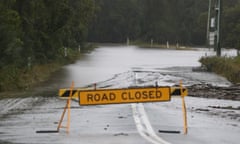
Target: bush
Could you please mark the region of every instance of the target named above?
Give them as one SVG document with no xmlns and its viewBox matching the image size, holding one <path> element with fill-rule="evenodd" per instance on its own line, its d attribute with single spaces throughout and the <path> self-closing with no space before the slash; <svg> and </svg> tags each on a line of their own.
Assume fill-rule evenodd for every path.
<svg viewBox="0 0 240 144">
<path fill-rule="evenodd" d="M 56 63 L 52 63 L 50 64 L 36 65 L 31 68 L 32 69 L 24 68 L 17 68 L 16 66 L 12 65 L 5 67 L 1 70 L 0 77 L 0 91 L 5 91 L 22 90 L 26 90 L 30 88 L 40 82 L 47 80 L 48 77 L 62 65 Z"/>
<path fill-rule="evenodd" d="M 35 62 L 33 59 L 30 66 L 26 64 L 25 66 L 18 66 L 17 64 L 7 65 L 3 67 L 0 67 L 0 92 L 7 91 L 12 91 L 27 90 L 41 82 L 46 81 L 51 75 L 54 72 L 60 68 L 64 65 L 75 62 L 81 55 L 78 50 L 79 49 L 68 48 L 68 54 L 65 58 L 64 54 L 64 50 L 63 48 L 58 52 L 58 56 L 56 59 L 52 60 L 47 60 L 47 62 Z M 97 46 L 89 44 L 88 45 L 86 44 L 81 50 L 81 52 L 89 51 L 93 50 Z"/>
<path fill-rule="evenodd" d="M 240 83 L 240 56 L 234 57 L 219 57 L 213 56 L 215 57 L 203 57 L 199 60 L 202 64 L 202 65 L 206 67 L 208 71 L 213 72 L 225 77 L 230 81 L 233 83 Z"/>
<path fill-rule="evenodd" d="M 19 74 L 19 69 L 13 65 L 10 65 L 6 66 L 1 69 L 0 78 L 0 91 L 3 91 L 12 89 L 16 89 L 18 88 Z"/>
</svg>

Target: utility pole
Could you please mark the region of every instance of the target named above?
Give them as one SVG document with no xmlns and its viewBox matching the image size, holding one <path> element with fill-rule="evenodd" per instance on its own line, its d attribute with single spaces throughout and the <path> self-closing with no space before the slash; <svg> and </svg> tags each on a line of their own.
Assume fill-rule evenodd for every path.
<svg viewBox="0 0 240 144">
<path fill-rule="evenodd" d="M 213 45 L 214 47 L 214 51 L 216 51 L 216 55 L 219 56 L 221 56 L 221 24 L 222 6 L 222 0 L 209 0 L 208 16 L 207 25 L 207 40 L 209 47 Z M 212 14 L 211 7 L 212 9 L 212 4 L 214 4 L 215 11 L 213 11 L 214 15 L 211 19 Z"/>
<path fill-rule="evenodd" d="M 207 33 L 206 39 L 207 37 L 207 47 L 208 45 L 210 49 L 210 43 L 209 45 L 210 42 L 209 37 L 210 33 L 210 29 L 209 26 L 210 28 L 210 23 L 211 11 L 211 7 L 212 3 L 211 5 L 212 1 L 213 0 L 209 0 L 209 4 L 208 13 L 207 28 L 207 32 L 206 35 Z"/>
<path fill-rule="evenodd" d="M 216 51 L 217 56 L 221 56 L 221 21 L 222 5 L 222 0 L 216 0 L 215 5 L 215 21 L 216 19 L 215 24 L 215 39 L 214 48 Z"/>
</svg>

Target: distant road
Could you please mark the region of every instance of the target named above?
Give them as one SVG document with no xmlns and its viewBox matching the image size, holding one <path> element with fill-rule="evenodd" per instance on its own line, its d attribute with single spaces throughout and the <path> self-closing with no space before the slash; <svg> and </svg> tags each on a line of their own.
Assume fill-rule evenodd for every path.
<svg viewBox="0 0 240 144">
<path fill-rule="evenodd" d="M 133 46 L 128 47 L 124 46 L 110 46 L 99 48 L 89 54 L 84 54 L 76 63 L 64 67 L 60 72 L 55 74 L 50 81 L 38 89 L 41 91 L 50 90 L 52 93 L 34 93 L 33 97 L 5 99 L 0 100 L 0 143 L 49 144 L 49 143 L 58 144 L 96 144 L 100 143 L 107 144 L 201 144 L 239 144 L 239 139 L 240 127 L 239 123 L 240 119 L 239 102 L 237 101 L 186 97 L 187 110 L 188 114 L 188 135 L 183 135 L 183 119 L 181 99 L 172 97 L 171 102 L 164 102 L 137 104 L 104 105 L 92 106 L 79 106 L 77 102 L 72 102 L 71 109 L 71 115 L 70 132 L 68 135 L 65 129 L 61 129 L 59 133 L 36 133 L 36 131 L 43 130 L 56 130 L 66 101 L 62 100 L 57 97 L 57 90 L 55 93 L 51 90 L 58 88 L 69 87 L 73 79 L 76 86 L 92 88 L 95 82 L 98 88 L 125 88 L 131 86 L 139 86 L 154 85 L 157 83 L 162 86 L 179 84 L 179 80 L 183 80 L 184 85 L 203 84 L 214 84 L 229 85 L 229 82 L 217 75 L 210 73 L 191 72 L 191 68 L 200 65 L 198 59 L 206 53 L 212 53 L 207 50 L 185 51 L 137 48 Z M 161 133 L 170 131 L 174 133 Z M 64 119 L 64 126 L 66 123 L 66 119 Z"/>
</svg>

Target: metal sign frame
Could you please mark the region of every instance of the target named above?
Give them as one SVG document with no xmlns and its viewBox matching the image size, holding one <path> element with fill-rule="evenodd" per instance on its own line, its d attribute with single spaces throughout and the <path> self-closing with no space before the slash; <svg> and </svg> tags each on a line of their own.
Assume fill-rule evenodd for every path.
<svg viewBox="0 0 240 144">
<path fill-rule="evenodd" d="M 145 101 L 138 101 L 140 102 L 133 101 L 135 102 L 129 101 L 123 102 L 124 103 L 137 103 L 142 102 L 140 103 L 147 102 L 154 102 L 169 101 L 171 100 L 171 96 L 181 96 L 182 102 L 183 122 L 184 129 L 183 127 L 184 134 L 187 134 L 188 130 L 187 121 L 187 113 L 185 101 L 184 97 L 187 96 L 187 89 L 182 86 L 182 81 L 180 81 L 180 83 L 179 87 L 151 87 L 139 88 L 119 89 L 101 89 L 95 90 L 97 89 L 91 90 L 86 90 L 80 89 L 76 90 L 73 89 L 74 85 L 74 82 L 72 82 L 70 89 L 60 89 L 61 92 L 59 92 L 60 96 L 62 96 L 67 99 L 66 105 L 63 112 L 57 128 L 57 132 L 60 132 L 60 128 L 67 128 L 67 133 L 69 133 L 70 129 L 70 114 L 71 104 L 71 100 L 76 98 L 74 95 L 74 93 L 78 92 L 79 96 L 79 104 L 81 101 L 81 97 L 80 99 L 81 93 L 84 93 L 98 92 L 102 91 L 107 92 L 111 92 L 114 90 L 122 91 L 137 90 L 146 90 L 152 88 L 150 89 L 155 89 L 156 95 L 158 90 L 163 89 L 165 89 L 165 93 L 167 90 L 168 92 L 166 96 L 168 97 L 164 99 L 151 100 Z M 62 126 L 62 124 L 66 111 L 68 112 L 67 119 L 67 125 L 66 127 Z M 101 104 L 122 104 L 122 102 L 121 102 L 117 103 L 97 103 L 98 105 Z M 150 93 L 154 92 L 155 91 L 149 92 L 148 98 L 149 97 L 154 95 Z M 145 95 L 142 91 L 142 95 L 146 97 L 147 97 L 145 92 Z M 85 104 L 88 105 L 97 105 L 95 104 Z M 65 95 L 68 94 L 70 95 Z"/>
</svg>

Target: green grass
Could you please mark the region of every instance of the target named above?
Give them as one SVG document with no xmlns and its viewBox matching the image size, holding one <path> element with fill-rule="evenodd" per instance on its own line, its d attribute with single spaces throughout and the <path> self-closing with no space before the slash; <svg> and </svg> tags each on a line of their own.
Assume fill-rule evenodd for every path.
<svg viewBox="0 0 240 144">
<path fill-rule="evenodd" d="M 77 49 L 68 49 L 68 56 L 64 58 L 64 52 L 55 60 L 49 61 L 44 64 L 33 64 L 31 68 L 26 67 L 28 66 L 22 67 L 20 67 L 13 64 L 14 65 L 7 65 L 1 68 L 0 71 L 0 91 L 1 93 L 6 92 L 17 92 L 22 91 L 24 92 L 30 89 L 40 83 L 45 81 L 49 79 L 49 78 L 55 71 L 59 70 L 62 66 L 67 64 L 74 63 L 81 55 L 78 51 Z M 95 45 L 87 42 L 81 50 L 81 54 L 83 51 L 83 53 L 91 51 L 98 46 Z"/>
<path fill-rule="evenodd" d="M 1 69 L 0 78 L 0 90 L 1 92 L 6 91 L 26 90 L 27 90 L 38 83 L 47 80 L 50 75 L 61 67 L 61 64 L 53 62 L 53 63 L 48 64 L 34 65 L 31 69 L 25 68 L 18 68 L 13 65 L 4 67 L 5 68 Z"/>
<path fill-rule="evenodd" d="M 237 84 L 235 83 L 240 83 L 240 56 L 234 57 L 219 57 L 213 56 L 215 57 L 204 57 L 200 59 L 200 61 L 202 64 L 202 65 L 206 67 L 208 71 L 216 73 L 224 77 L 225 77 L 231 82 Z"/>
</svg>

